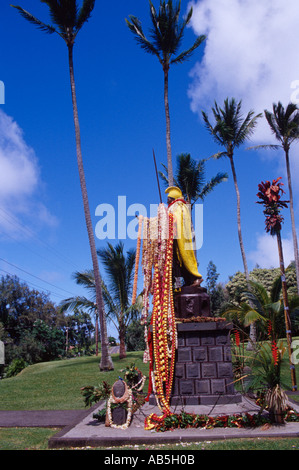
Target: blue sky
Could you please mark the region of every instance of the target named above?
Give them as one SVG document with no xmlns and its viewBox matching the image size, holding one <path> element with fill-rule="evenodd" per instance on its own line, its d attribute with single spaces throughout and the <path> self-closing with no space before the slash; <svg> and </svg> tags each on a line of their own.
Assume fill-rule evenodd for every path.
<svg viewBox="0 0 299 470">
<path fill-rule="evenodd" d="M 0 105 L 0 272 L 15 274 L 32 286 L 48 292 L 56 304 L 68 296 L 85 293 L 72 280 L 72 272 L 92 267 L 82 205 L 77 166 L 66 46 L 60 37 L 43 33 L 27 22 L 11 7 L 9 1 L 1 0 L 1 55 L 0 78 L 5 87 L 5 103 Z M 159 204 L 159 199 L 152 154 L 154 148 L 159 169 L 166 160 L 165 126 L 162 69 L 156 58 L 145 53 L 136 43 L 124 21 L 131 14 L 140 17 L 146 34 L 149 26 L 149 8 L 147 0 L 130 0 L 111 3 L 97 0 L 93 14 L 78 36 L 74 51 L 75 71 L 84 163 L 94 228 L 99 220 L 95 215 L 96 206 L 104 203 L 113 205 L 117 211 L 118 196 L 126 196 L 127 207 L 135 203 L 143 204 L 149 212 L 150 204 Z M 189 153 L 196 159 L 208 157 L 219 150 L 202 124 L 201 110 L 210 111 L 215 99 L 220 105 L 227 96 L 242 99 L 244 114 L 253 108 L 256 114 L 272 108 L 272 103 L 281 100 L 284 105 L 299 97 L 299 63 L 297 55 L 299 9 L 296 0 L 263 0 L 200 0 L 194 2 L 193 22 L 186 32 L 182 48 L 188 48 L 199 34 L 207 34 L 207 41 L 188 62 L 171 68 L 169 93 L 173 158 L 182 153 Z M 277 266 L 276 242 L 265 233 L 262 209 L 255 203 L 258 184 L 263 180 L 282 176 L 287 189 L 283 154 L 279 152 L 247 151 L 243 148 L 236 151 L 235 160 L 241 196 L 241 211 L 244 242 L 250 270 L 258 263 L 262 267 Z M 207 162 L 206 177 L 210 178 L 220 171 L 228 172 L 229 179 L 208 196 L 204 203 L 203 246 L 198 252 L 199 270 L 205 278 L 210 259 L 216 264 L 222 283 L 239 270 L 243 270 L 236 225 L 236 198 L 228 159 Z M 45 22 L 49 22 L 47 6 L 35 0 L 18 0 L 18 4 Z M 290 218 L 286 209 L 283 233 L 286 263 L 293 259 Z M 294 146 L 291 153 L 296 215 L 298 220 L 298 149 Z M 250 145 L 274 141 L 263 118 Z M 136 246 L 135 240 L 123 240 L 126 249 Z M 105 247 L 108 240 L 96 240 L 97 247 Z M 182 13 L 186 12 L 189 2 L 182 0 Z"/>
</svg>

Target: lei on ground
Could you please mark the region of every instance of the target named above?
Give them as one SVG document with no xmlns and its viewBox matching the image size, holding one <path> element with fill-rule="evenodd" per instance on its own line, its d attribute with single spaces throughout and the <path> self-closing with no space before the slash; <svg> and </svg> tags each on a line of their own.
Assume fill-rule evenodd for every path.
<svg viewBox="0 0 299 470">
<path fill-rule="evenodd" d="M 248 413 L 242 414 L 219 416 L 213 417 L 205 415 L 200 415 L 182 412 L 181 414 L 172 414 L 164 416 L 151 415 L 145 419 L 145 429 L 149 430 L 154 429 L 159 432 L 163 432 L 176 429 L 195 428 L 200 428 L 211 429 L 216 427 L 245 428 L 262 426 L 266 424 L 272 424 L 272 419 L 268 416 L 264 416 L 260 414 L 256 414 L 252 415 Z M 299 413 L 291 409 L 289 409 L 285 414 L 284 418 L 286 422 L 299 422 Z"/>
</svg>

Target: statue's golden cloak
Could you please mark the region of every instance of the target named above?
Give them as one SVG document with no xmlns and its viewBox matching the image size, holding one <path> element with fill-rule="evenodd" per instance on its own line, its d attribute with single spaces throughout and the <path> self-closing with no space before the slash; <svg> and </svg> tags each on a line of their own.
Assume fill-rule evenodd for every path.
<svg viewBox="0 0 299 470">
<path fill-rule="evenodd" d="M 174 215 L 175 229 L 175 233 L 174 237 L 177 243 L 175 244 L 177 257 L 181 267 L 184 266 L 187 271 L 197 278 L 201 278 L 203 276 L 198 272 L 197 261 L 195 255 L 194 249 L 192 223 L 189 208 L 183 199 L 178 199 L 169 205 L 168 210 Z"/>
</svg>

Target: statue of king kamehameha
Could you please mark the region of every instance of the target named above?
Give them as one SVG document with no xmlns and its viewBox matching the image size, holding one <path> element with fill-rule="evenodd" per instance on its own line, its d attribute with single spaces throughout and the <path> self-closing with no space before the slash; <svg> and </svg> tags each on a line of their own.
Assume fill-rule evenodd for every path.
<svg viewBox="0 0 299 470">
<path fill-rule="evenodd" d="M 168 196 L 167 200 L 168 206 L 168 212 L 172 213 L 174 217 L 174 235 L 173 258 L 173 277 L 178 278 L 183 277 L 186 286 L 200 286 L 201 282 L 203 281 L 202 276 L 198 271 L 197 262 L 194 249 L 194 240 L 190 210 L 183 196 L 182 192 L 178 187 L 172 186 L 167 188 L 165 192 Z"/>
</svg>

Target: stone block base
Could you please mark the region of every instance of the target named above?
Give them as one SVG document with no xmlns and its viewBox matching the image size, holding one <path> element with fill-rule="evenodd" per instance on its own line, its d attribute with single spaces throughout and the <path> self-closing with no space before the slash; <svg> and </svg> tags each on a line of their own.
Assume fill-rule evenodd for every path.
<svg viewBox="0 0 299 470">
<path fill-rule="evenodd" d="M 184 323 L 177 323 L 178 339 L 178 349 L 176 352 L 176 360 L 174 378 L 170 405 L 211 405 L 235 403 L 241 402 L 242 398 L 240 394 L 235 392 L 231 356 L 230 333 L 232 326 L 224 320 L 215 321 Z M 149 403 L 155 405 L 156 401 L 155 397 L 151 395 Z"/>
</svg>

